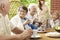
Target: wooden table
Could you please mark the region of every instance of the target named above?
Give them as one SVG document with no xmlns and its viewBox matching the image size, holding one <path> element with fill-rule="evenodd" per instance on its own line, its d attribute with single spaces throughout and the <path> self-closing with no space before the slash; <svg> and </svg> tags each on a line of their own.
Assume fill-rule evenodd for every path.
<svg viewBox="0 0 60 40">
<path fill-rule="evenodd" d="M 33 40 L 60 40 L 60 38 L 53 38 L 47 37 L 45 34 L 47 33 L 39 33 L 37 34 L 41 36 L 41 38 L 39 39 L 30 39 Z M 48 32 L 55 32 L 55 30 L 53 29 L 48 28 L 47 31 Z"/>
</svg>

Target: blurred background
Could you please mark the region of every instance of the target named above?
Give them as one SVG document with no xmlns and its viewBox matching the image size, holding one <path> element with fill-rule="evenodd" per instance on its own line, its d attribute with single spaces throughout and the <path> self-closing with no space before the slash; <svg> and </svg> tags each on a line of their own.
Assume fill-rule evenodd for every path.
<svg viewBox="0 0 60 40">
<path fill-rule="evenodd" d="M 34 3 L 38 4 L 38 0 L 10 0 L 10 6 L 9 17 L 10 19 L 17 14 L 17 9 L 19 6 L 23 6 L 24 5 L 28 7 L 28 6 L 30 3 Z M 46 0 L 46 4 L 48 7 L 50 11 L 50 0 Z M 46 15 L 47 17 L 48 19 L 48 15 Z"/>
</svg>

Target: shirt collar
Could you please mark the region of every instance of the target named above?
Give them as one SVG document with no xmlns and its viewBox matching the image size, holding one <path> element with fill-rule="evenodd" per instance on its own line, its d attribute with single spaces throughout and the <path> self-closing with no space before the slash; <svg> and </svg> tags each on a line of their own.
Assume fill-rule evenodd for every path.
<svg viewBox="0 0 60 40">
<path fill-rule="evenodd" d="M 1 12 L 0 14 L 0 19 L 2 17 L 8 17 L 8 15 L 4 16 L 3 16 Z"/>
<path fill-rule="evenodd" d="M 3 16 L 1 12 L 0 14 L 0 18 Z"/>
<path fill-rule="evenodd" d="M 33 18 L 33 17 L 29 12 L 28 15 L 29 17 Z"/>
</svg>

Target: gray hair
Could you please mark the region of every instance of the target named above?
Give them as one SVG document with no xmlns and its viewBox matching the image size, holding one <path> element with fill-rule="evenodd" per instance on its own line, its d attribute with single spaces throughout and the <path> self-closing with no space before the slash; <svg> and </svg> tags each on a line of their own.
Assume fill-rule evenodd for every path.
<svg viewBox="0 0 60 40">
<path fill-rule="evenodd" d="M 37 7 L 36 4 L 32 3 L 28 6 L 28 10 L 32 8 L 33 6 Z"/>
<path fill-rule="evenodd" d="M 4 5 L 9 1 L 7 0 L 0 0 L 0 7 L 3 3 Z"/>
</svg>

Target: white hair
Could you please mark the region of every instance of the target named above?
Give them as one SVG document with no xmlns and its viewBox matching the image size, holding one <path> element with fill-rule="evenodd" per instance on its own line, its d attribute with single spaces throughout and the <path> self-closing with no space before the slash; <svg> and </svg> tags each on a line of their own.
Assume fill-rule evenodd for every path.
<svg viewBox="0 0 60 40">
<path fill-rule="evenodd" d="M 37 5 L 33 3 L 32 3 L 28 6 L 28 10 L 32 8 L 33 6 L 37 7 Z"/>
<path fill-rule="evenodd" d="M 3 3 L 4 5 L 9 2 L 8 1 L 8 0 L 0 0 L 0 7 Z"/>
</svg>

